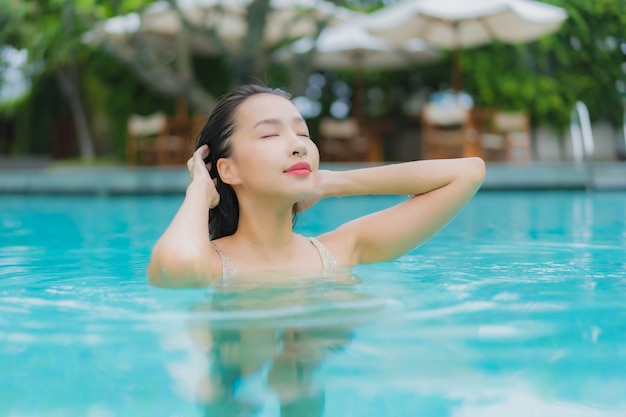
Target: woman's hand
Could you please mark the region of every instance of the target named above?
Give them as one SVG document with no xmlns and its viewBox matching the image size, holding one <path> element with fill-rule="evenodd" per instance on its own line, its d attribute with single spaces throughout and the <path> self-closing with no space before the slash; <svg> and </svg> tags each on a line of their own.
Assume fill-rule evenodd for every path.
<svg viewBox="0 0 626 417">
<path fill-rule="evenodd" d="M 309 208 L 321 199 L 331 196 L 330 189 L 330 177 L 336 173 L 326 170 L 319 170 L 315 172 L 315 187 L 313 193 L 311 194 L 305 199 L 297 203 L 297 211 L 301 212 Z"/>
<path fill-rule="evenodd" d="M 211 209 L 218 205 L 220 198 L 216 189 L 217 179 L 211 179 L 209 172 L 211 168 L 211 164 L 205 164 L 204 161 L 208 156 L 210 151 L 207 145 L 203 145 L 195 151 L 191 158 L 187 162 L 187 166 L 189 171 L 192 184 L 200 184 L 205 188 L 208 201 L 210 202 L 209 207 Z"/>
</svg>

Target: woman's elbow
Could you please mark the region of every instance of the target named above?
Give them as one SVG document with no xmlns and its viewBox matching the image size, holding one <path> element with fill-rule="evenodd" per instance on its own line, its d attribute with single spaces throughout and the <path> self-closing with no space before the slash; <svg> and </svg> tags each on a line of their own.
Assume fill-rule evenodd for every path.
<svg viewBox="0 0 626 417">
<path fill-rule="evenodd" d="M 466 166 L 464 174 L 465 179 L 469 180 L 478 187 L 483 183 L 486 173 L 486 167 L 485 163 L 483 159 L 479 157 L 469 157 L 465 159 Z"/>
<path fill-rule="evenodd" d="M 150 284 L 158 287 L 173 288 L 183 288 L 204 287 L 208 285 L 211 279 L 209 268 L 204 267 L 206 261 L 197 254 L 175 248 L 168 250 L 164 250 L 161 248 L 155 248 L 151 257 L 150 263 L 147 269 L 148 280 Z"/>
</svg>

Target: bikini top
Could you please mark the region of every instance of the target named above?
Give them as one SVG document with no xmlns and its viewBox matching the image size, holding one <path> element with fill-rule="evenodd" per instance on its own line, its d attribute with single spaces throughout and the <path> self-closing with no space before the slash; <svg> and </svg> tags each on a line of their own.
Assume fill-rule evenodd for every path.
<svg viewBox="0 0 626 417">
<path fill-rule="evenodd" d="M 309 241 L 314 245 L 318 252 L 322 261 L 323 272 L 326 273 L 334 268 L 336 268 L 338 264 L 333 256 L 323 244 L 313 237 L 308 237 Z M 211 241 L 211 245 L 218 253 L 221 259 L 222 265 L 222 274 L 223 278 L 230 278 L 237 275 L 236 269 L 232 261 L 215 243 Z"/>
</svg>

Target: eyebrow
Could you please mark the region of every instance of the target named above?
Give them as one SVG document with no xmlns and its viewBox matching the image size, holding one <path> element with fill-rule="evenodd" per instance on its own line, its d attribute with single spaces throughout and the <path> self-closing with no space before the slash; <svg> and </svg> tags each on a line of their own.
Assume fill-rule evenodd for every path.
<svg viewBox="0 0 626 417">
<path fill-rule="evenodd" d="M 281 119 L 275 118 L 270 118 L 268 119 L 264 119 L 256 123 L 253 127 L 254 128 L 258 127 L 258 126 L 266 124 L 273 125 L 278 125 L 282 124 L 282 123 Z M 302 123 L 306 124 L 305 120 L 301 117 L 297 117 L 293 118 L 293 123 Z"/>
</svg>

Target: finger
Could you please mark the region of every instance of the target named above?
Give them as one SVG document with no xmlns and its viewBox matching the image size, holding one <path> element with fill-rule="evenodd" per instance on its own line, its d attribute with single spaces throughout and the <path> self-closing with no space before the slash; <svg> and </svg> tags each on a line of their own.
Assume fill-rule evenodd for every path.
<svg viewBox="0 0 626 417">
<path fill-rule="evenodd" d="M 209 177 L 209 171 L 206 167 L 206 165 L 202 159 L 201 160 L 201 156 L 195 156 L 193 161 L 192 168 L 193 175 L 199 177 L 197 178 L 204 177 Z"/>
<path fill-rule="evenodd" d="M 195 150 L 191 157 L 193 160 L 204 159 L 203 152 L 209 147 L 206 145 L 204 145 Z"/>
<path fill-rule="evenodd" d="M 205 144 L 196 150 L 196 154 L 200 155 L 202 158 L 202 159 L 206 158 L 209 154 L 209 149 L 208 145 Z"/>
</svg>

